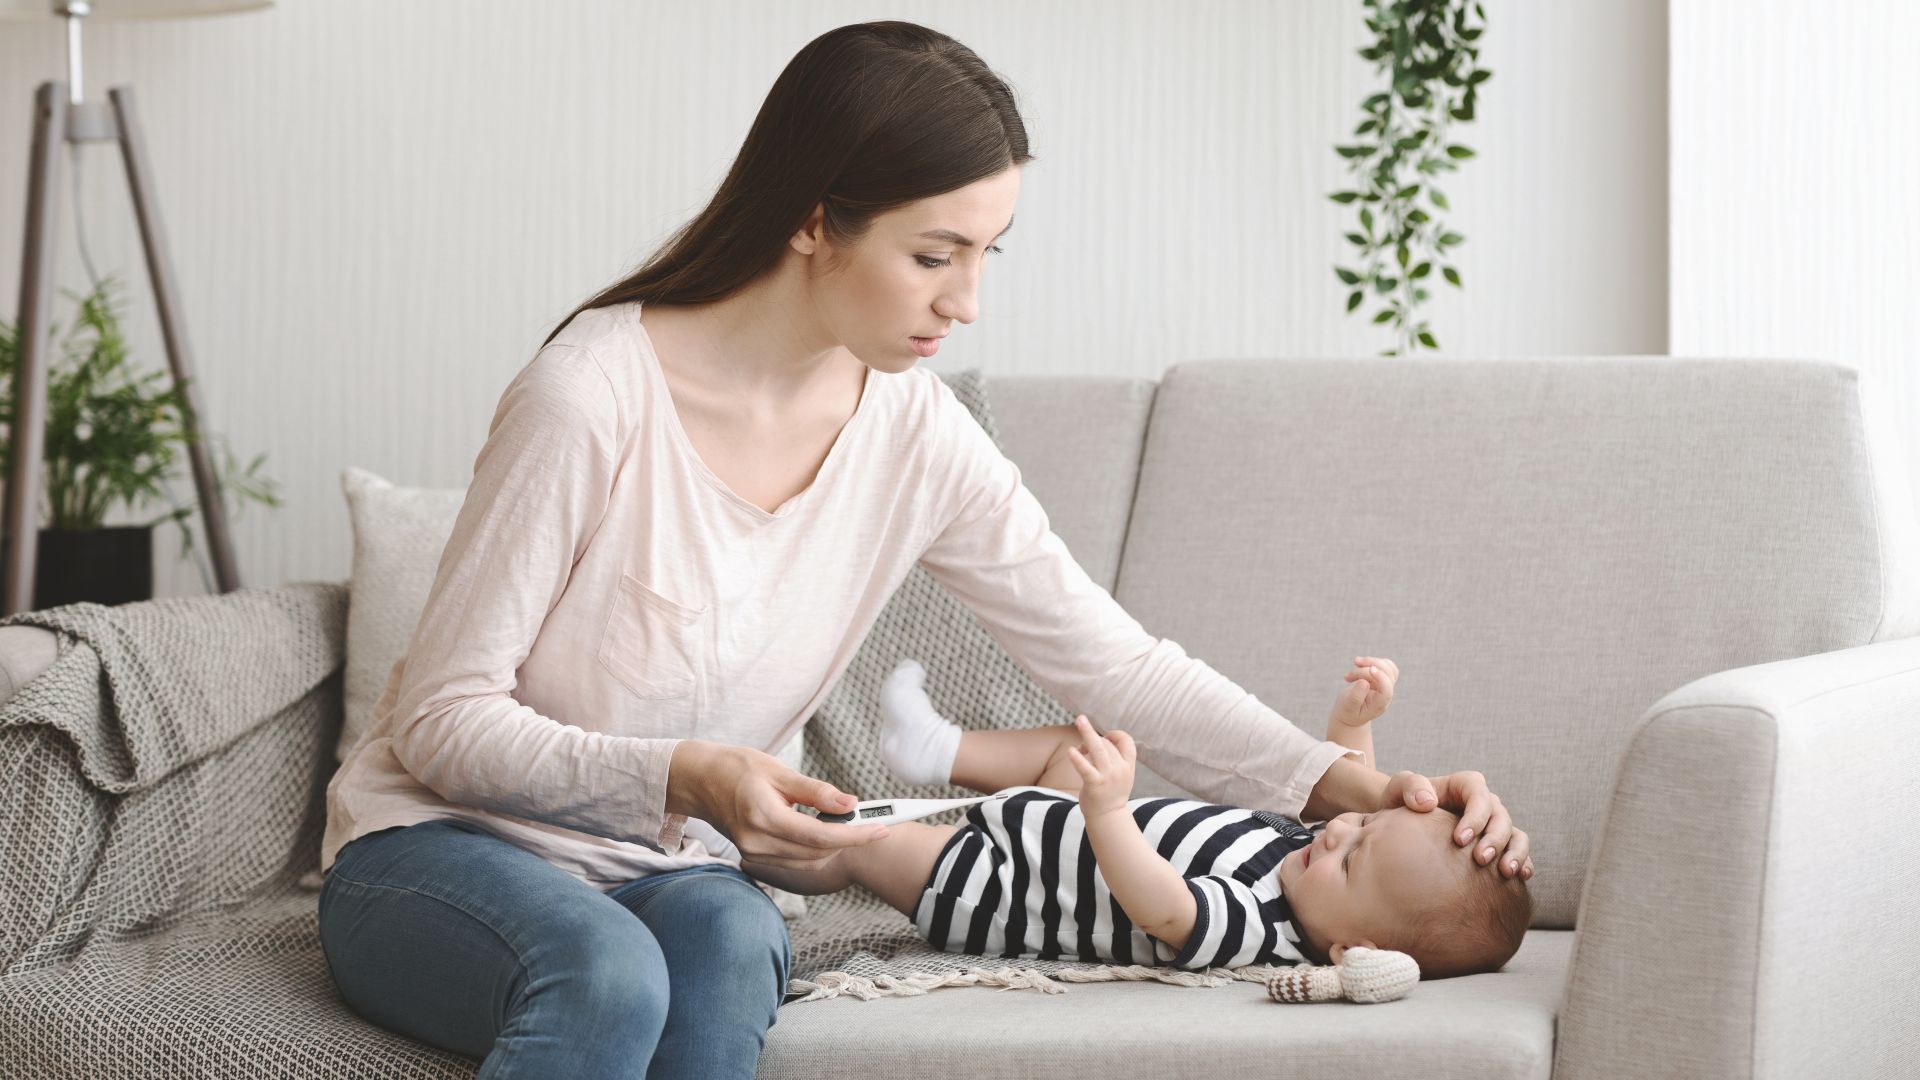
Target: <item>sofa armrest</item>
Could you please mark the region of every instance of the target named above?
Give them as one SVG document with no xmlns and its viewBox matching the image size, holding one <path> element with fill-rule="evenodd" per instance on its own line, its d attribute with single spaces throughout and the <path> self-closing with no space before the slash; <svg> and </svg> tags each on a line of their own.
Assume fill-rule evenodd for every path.
<svg viewBox="0 0 1920 1080">
<path fill-rule="evenodd" d="M 1717 673 L 1677 689 L 1651 707 L 1629 738 L 1588 868 L 1557 1034 L 1555 1080 L 1628 1076 L 1765 1077 L 1894 1075 L 1911 1064 L 1908 1025 L 1920 1004 L 1920 931 L 1909 914 L 1920 858 L 1920 835 L 1911 822 L 1920 777 L 1920 640 L 1909 638 Z"/>
</svg>

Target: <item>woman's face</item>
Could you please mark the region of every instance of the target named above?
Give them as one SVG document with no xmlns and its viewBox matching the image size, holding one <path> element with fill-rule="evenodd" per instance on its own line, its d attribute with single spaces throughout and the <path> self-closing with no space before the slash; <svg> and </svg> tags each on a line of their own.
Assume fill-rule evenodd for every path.
<svg viewBox="0 0 1920 1080">
<path fill-rule="evenodd" d="M 1020 183 L 1020 168 L 1010 167 L 994 177 L 878 215 L 869 233 L 854 247 L 837 252 L 842 262 L 837 271 L 812 282 L 816 308 L 831 334 L 868 367 L 891 373 L 908 370 L 924 357 L 915 348 L 914 338 L 939 339 L 957 323 L 972 323 L 978 315 L 978 287 L 994 242 L 1011 226 Z"/>
</svg>

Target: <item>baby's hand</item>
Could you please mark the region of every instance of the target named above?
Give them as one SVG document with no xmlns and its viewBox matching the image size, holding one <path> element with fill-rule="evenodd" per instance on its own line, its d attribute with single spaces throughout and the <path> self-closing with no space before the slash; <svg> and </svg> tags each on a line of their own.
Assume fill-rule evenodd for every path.
<svg viewBox="0 0 1920 1080">
<path fill-rule="evenodd" d="M 1076 717 L 1075 724 L 1082 738 L 1082 745 L 1068 748 L 1067 757 L 1081 777 L 1080 803 L 1085 817 L 1090 819 L 1117 809 L 1124 812 L 1134 780 L 1136 757 L 1135 743 L 1127 733 L 1117 730 L 1108 732 L 1104 738 L 1096 734 L 1090 722 L 1083 715 Z"/>
<path fill-rule="evenodd" d="M 1333 711 L 1333 721 L 1352 727 L 1360 727 L 1379 717 L 1390 703 L 1398 673 L 1397 665 L 1388 658 L 1356 657 L 1354 669 L 1344 675 L 1348 685 L 1337 699 Z"/>
</svg>

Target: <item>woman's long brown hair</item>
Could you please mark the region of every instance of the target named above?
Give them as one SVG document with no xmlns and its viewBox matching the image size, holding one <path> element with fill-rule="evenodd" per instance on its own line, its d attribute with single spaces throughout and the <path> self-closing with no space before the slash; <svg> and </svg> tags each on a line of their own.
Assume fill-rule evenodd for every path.
<svg viewBox="0 0 1920 1080">
<path fill-rule="evenodd" d="M 551 342 L 573 317 L 586 310 L 628 302 L 700 304 L 724 299 L 777 266 L 789 239 L 818 204 L 823 205 L 823 232 L 836 249 L 859 243 L 879 213 L 971 184 L 1033 159 L 1011 89 L 970 49 L 945 34 L 905 21 L 880 21 L 843 26 L 817 37 L 796 54 L 774 83 L 724 181 L 706 207 L 630 275 L 597 293 L 563 318 L 543 344 Z"/>
</svg>

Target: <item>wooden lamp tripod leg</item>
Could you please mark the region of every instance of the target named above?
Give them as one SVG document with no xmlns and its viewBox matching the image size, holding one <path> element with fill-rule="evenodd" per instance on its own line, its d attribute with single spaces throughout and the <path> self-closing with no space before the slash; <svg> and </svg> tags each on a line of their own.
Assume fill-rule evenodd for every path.
<svg viewBox="0 0 1920 1080">
<path fill-rule="evenodd" d="M 190 440 L 187 447 L 218 589 L 224 594 L 240 587 L 236 561 L 220 492 L 205 443 L 199 437 L 200 398 L 193 377 L 193 368 L 164 230 L 154 193 L 154 186 L 130 86 L 110 87 L 108 94 L 116 117 L 120 144 L 156 301 L 165 346 L 174 380 L 186 403 L 182 425 Z"/>
<path fill-rule="evenodd" d="M 65 84 L 51 80 L 40 85 L 35 96 L 32 147 L 29 163 L 26 223 L 17 329 L 19 361 L 14 377 L 11 431 L 12 461 L 7 490 L 5 529 L 11 545 L 4 573 L 3 615 L 32 609 L 39 530 L 39 493 L 46 417 L 47 375 L 47 342 L 53 282 L 54 186 L 58 150 L 65 144 L 67 108 Z"/>
</svg>

